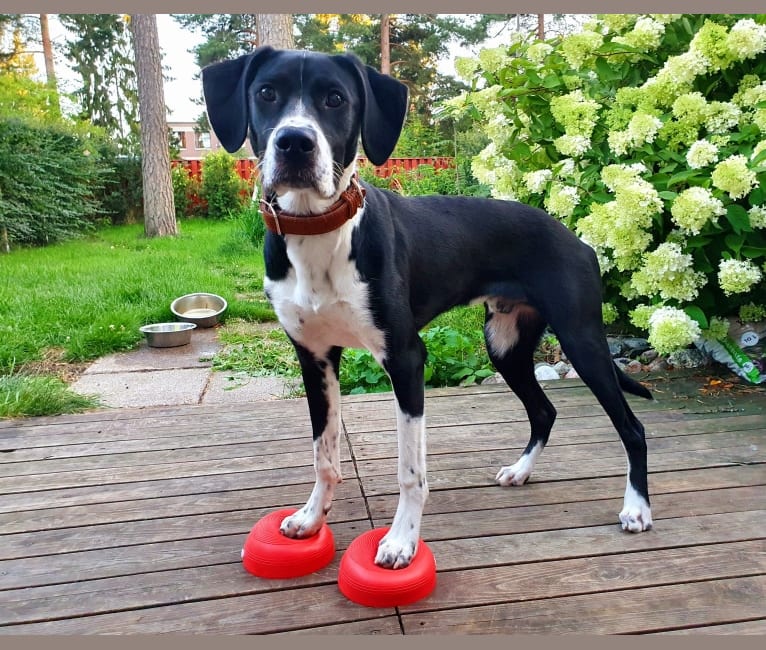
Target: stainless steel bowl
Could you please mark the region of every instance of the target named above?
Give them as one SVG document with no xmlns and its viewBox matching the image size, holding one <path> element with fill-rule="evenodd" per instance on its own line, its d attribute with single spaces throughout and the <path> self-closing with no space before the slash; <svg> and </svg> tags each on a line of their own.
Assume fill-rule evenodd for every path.
<svg viewBox="0 0 766 650">
<path fill-rule="evenodd" d="M 147 343 L 151 347 L 175 347 L 185 345 L 189 343 L 191 339 L 191 333 L 197 327 L 195 323 L 181 322 L 175 322 L 171 323 L 160 323 L 147 325 L 140 327 L 140 331 L 144 333 Z"/>
<path fill-rule="evenodd" d="M 199 327 L 206 328 L 212 327 L 218 323 L 221 316 L 227 308 L 227 302 L 223 297 L 209 293 L 192 293 L 177 298 L 172 302 L 170 307 L 172 312 L 179 320 L 195 324 Z"/>
</svg>

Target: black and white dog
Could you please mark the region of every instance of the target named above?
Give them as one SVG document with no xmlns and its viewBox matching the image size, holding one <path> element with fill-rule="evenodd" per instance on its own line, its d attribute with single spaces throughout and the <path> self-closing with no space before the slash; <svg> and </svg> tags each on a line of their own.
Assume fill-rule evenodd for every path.
<svg viewBox="0 0 766 650">
<path fill-rule="evenodd" d="M 627 454 L 628 478 L 620 519 L 623 529 L 638 533 L 651 527 L 644 429 L 627 404 L 622 390 L 650 399 L 651 393 L 619 370 L 610 357 L 601 317 L 602 288 L 596 254 L 564 226 L 542 211 L 518 203 L 487 199 L 434 196 L 408 198 L 359 183 L 354 173 L 360 135 L 365 153 L 374 164 L 381 164 L 393 153 L 408 107 L 407 86 L 364 65 L 352 56 L 276 50 L 263 46 L 248 55 L 206 67 L 201 74 L 210 125 L 228 152 L 239 150 L 248 133 L 260 164 L 263 212 L 269 228 L 265 244 L 265 291 L 293 344 L 301 365 L 313 431 L 316 483 L 306 505 L 281 523 L 284 535 L 297 538 L 315 535 L 329 513 L 335 484 L 341 480 L 339 450 L 342 428 L 338 374 L 343 347 L 366 347 L 390 376 L 396 401 L 399 501 L 391 529 L 381 542 L 374 562 L 386 568 L 407 567 L 414 557 L 427 493 L 423 370 L 426 351 L 418 331 L 439 314 L 457 305 L 482 301 L 486 314 L 484 331 L 490 359 L 527 410 L 532 438 L 517 462 L 499 469 L 496 479 L 501 485 L 523 485 L 549 437 L 556 413 L 534 376 L 533 352 L 547 323 L 552 327 L 571 363 L 602 405 L 620 435 Z"/>
</svg>

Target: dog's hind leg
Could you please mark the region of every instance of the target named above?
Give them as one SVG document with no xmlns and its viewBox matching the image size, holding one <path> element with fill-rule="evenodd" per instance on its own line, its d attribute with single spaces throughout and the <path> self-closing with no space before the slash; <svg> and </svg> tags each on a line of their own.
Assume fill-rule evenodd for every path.
<svg viewBox="0 0 766 650">
<path fill-rule="evenodd" d="M 649 500 L 647 470 L 647 450 L 643 425 L 636 417 L 624 397 L 615 366 L 609 353 L 608 346 L 600 327 L 595 326 L 567 329 L 558 335 L 561 345 L 580 377 L 592 391 L 610 418 L 620 437 L 627 455 L 628 474 L 623 508 L 619 515 L 622 528 L 631 532 L 640 532 L 652 528 L 652 518 Z M 650 396 L 646 390 L 641 396 Z"/>
<path fill-rule="evenodd" d="M 423 371 L 426 354 L 425 346 L 414 328 L 407 341 L 396 341 L 389 347 L 397 352 L 381 361 L 390 377 L 396 400 L 398 448 L 398 478 L 400 493 L 396 512 L 390 529 L 380 542 L 375 561 L 381 567 L 394 569 L 406 567 L 411 563 L 417 550 L 423 509 L 428 495 L 428 487 L 426 473 L 426 437 L 424 411 L 424 378 Z"/>
<path fill-rule="evenodd" d="M 340 454 L 340 441 L 342 430 L 340 391 L 338 377 L 340 359 L 342 348 L 332 347 L 324 357 L 318 357 L 308 350 L 294 342 L 297 354 L 301 365 L 313 432 L 314 462 L 316 481 L 307 503 L 297 512 L 283 520 L 280 530 L 285 536 L 293 538 L 305 538 L 316 534 L 324 523 L 331 508 L 335 485 L 341 481 Z"/>
<path fill-rule="evenodd" d="M 524 305 L 507 305 L 501 300 L 492 300 L 485 303 L 485 323 L 484 330 L 488 353 L 491 361 L 524 406 L 530 422 L 531 432 L 529 441 L 519 460 L 512 465 L 502 467 L 495 478 L 502 485 L 523 485 L 530 476 L 536 461 L 546 444 L 556 416 L 556 410 L 545 395 L 534 374 L 533 353 L 545 326 L 544 322 L 535 310 Z"/>
</svg>

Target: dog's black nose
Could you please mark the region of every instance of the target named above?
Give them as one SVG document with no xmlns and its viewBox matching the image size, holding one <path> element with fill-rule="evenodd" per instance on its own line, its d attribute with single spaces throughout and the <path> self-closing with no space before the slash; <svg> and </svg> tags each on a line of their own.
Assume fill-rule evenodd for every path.
<svg viewBox="0 0 766 650">
<path fill-rule="evenodd" d="M 314 151 L 317 144 L 315 132 L 311 129 L 295 127 L 284 127 L 279 130 L 275 136 L 275 146 L 280 153 L 299 155 L 302 154 L 308 154 Z"/>
</svg>

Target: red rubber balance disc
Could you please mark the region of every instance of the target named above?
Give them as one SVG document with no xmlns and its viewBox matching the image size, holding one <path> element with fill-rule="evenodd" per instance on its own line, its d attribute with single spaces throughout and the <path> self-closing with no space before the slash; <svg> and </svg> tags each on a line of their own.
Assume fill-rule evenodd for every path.
<svg viewBox="0 0 766 650">
<path fill-rule="evenodd" d="M 339 570 L 338 584 L 340 591 L 350 600 L 363 606 L 384 608 L 410 604 L 428 596 L 436 586 L 436 564 L 432 553 L 426 544 L 420 539 L 415 558 L 409 566 L 401 569 L 388 569 L 378 566 L 374 562 L 380 540 L 388 532 L 389 528 L 380 528 L 363 533 L 351 543 L 341 559 Z"/>
<path fill-rule="evenodd" d="M 335 551 L 334 539 L 330 529 L 325 523 L 318 533 L 306 539 L 292 539 L 285 536 L 280 532 L 280 526 L 284 518 L 296 512 L 295 508 L 279 510 L 266 515 L 254 525 L 245 542 L 242 552 L 242 562 L 247 571 L 259 577 L 271 579 L 280 579 L 300 577 L 314 572 L 324 567 L 332 561 Z"/>
</svg>

